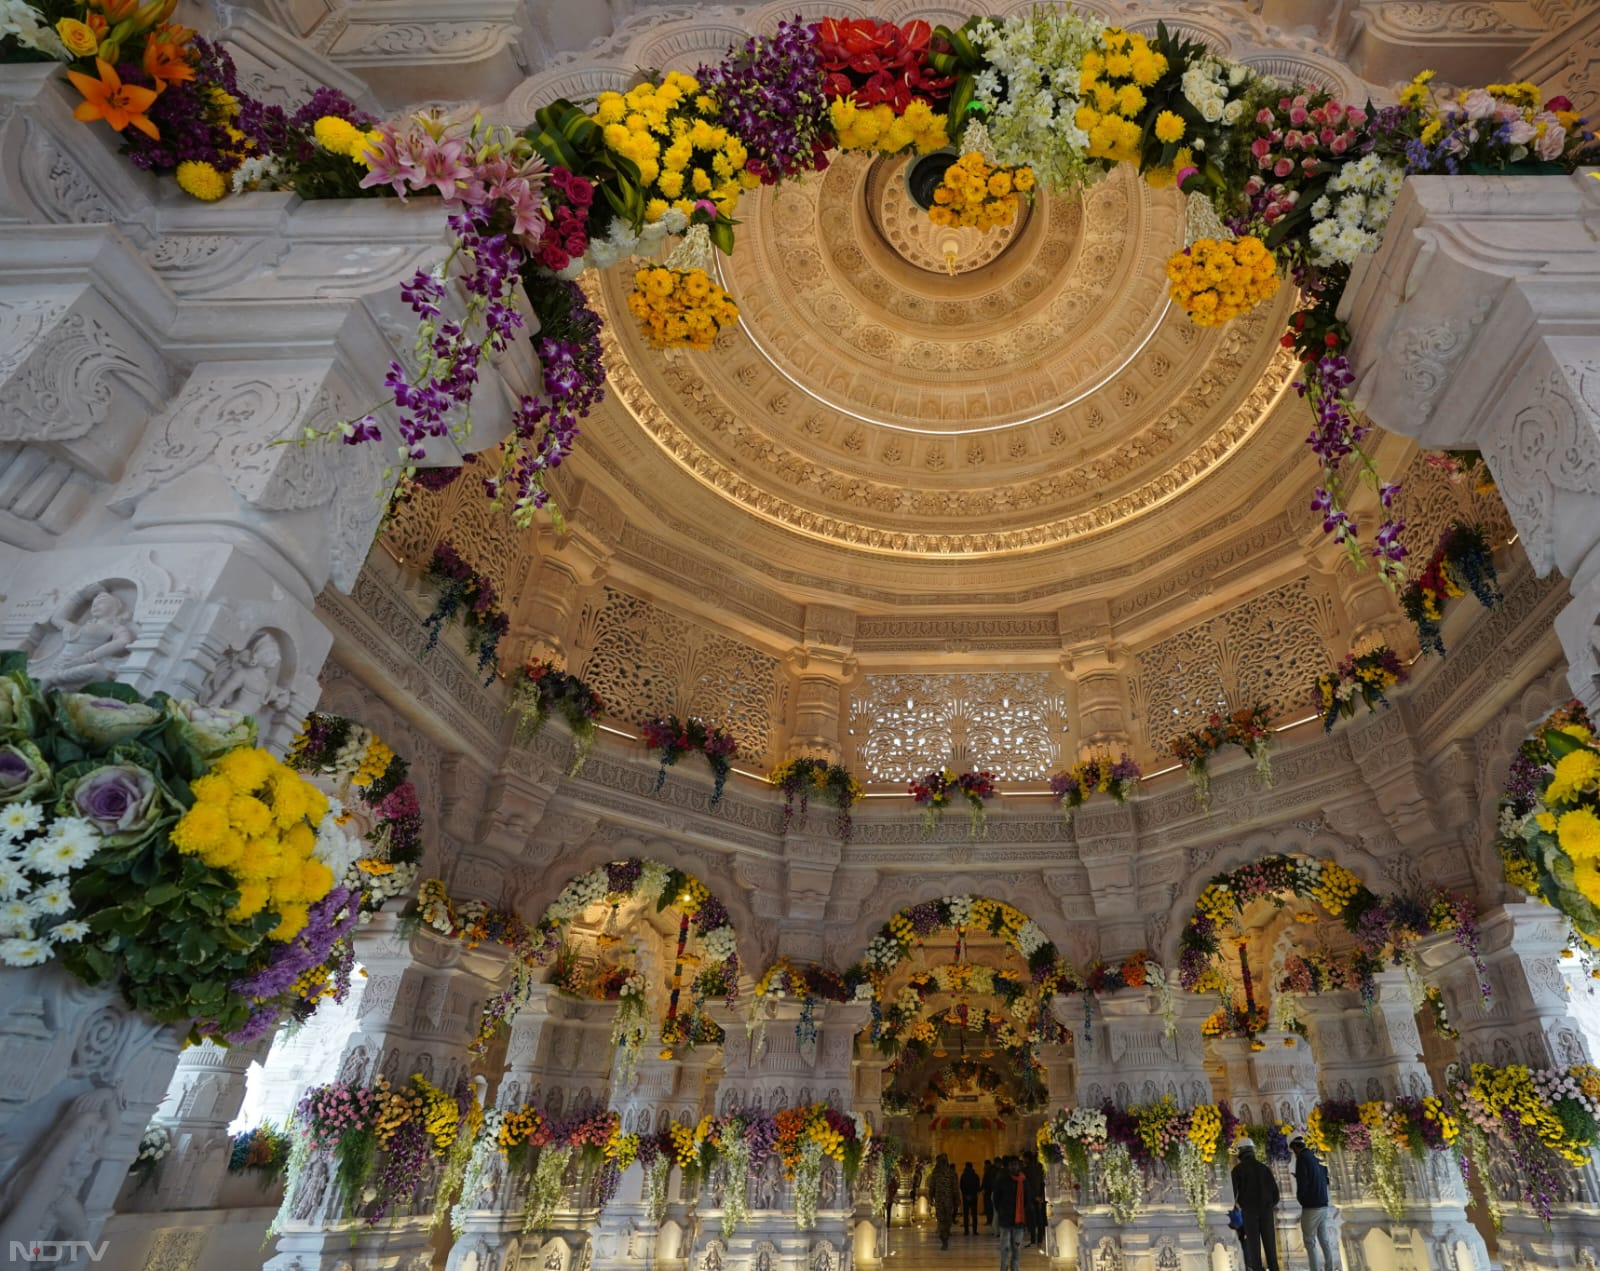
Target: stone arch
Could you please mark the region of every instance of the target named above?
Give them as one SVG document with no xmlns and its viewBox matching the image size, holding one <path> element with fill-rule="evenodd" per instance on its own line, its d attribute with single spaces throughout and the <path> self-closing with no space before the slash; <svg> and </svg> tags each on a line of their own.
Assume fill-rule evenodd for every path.
<svg viewBox="0 0 1600 1271">
<path fill-rule="evenodd" d="M 545 872 L 530 881 L 532 885 L 511 896 L 509 907 L 531 925 L 538 923 L 568 883 L 604 864 L 636 858 L 678 869 L 701 882 L 726 910 L 735 935 L 740 967 L 753 972 L 766 965 L 765 957 L 776 938 L 756 917 L 749 895 L 733 882 L 735 874 L 723 864 L 670 839 L 629 835 L 615 838 L 595 835 L 563 858 L 566 869 L 560 872 Z M 716 880 L 714 888 L 707 879 Z"/>
<path fill-rule="evenodd" d="M 1042 893 L 1036 875 L 961 874 L 957 875 L 891 875 L 881 878 L 873 892 L 862 901 L 856 921 L 830 942 L 830 950 L 839 966 L 858 961 L 873 938 L 893 916 L 926 902 L 961 895 L 993 900 L 1013 907 L 1035 922 L 1059 952 L 1068 933 L 1066 922 L 1052 904 L 1038 905 Z"/>
</svg>

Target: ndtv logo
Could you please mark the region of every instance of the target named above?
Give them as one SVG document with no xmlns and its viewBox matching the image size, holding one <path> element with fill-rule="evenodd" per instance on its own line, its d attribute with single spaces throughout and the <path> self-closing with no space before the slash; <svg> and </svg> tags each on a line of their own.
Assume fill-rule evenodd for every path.
<svg viewBox="0 0 1600 1271">
<path fill-rule="evenodd" d="M 97 1244 L 86 1241 L 57 1241 L 9 1242 L 9 1261 L 14 1262 L 46 1262 L 77 1261 L 74 1251 L 80 1250 L 93 1262 L 98 1263 L 105 1253 L 110 1241 L 103 1240 Z"/>
</svg>

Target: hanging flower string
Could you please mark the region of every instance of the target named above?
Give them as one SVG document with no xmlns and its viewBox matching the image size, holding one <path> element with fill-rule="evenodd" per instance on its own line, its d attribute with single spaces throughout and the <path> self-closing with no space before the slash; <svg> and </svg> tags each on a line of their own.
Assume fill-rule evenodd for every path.
<svg viewBox="0 0 1600 1271">
<path fill-rule="evenodd" d="M 500 608 L 498 594 L 492 582 L 468 563 L 448 540 L 441 540 L 435 547 L 424 575 L 437 591 L 435 606 L 422 622 L 429 636 L 424 651 L 430 651 L 436 647 L 445 623 L 460 613 L 466 626 L 468 650 L 476 655 L 478 671 L 487 671 L 485 685 L 492 684 L 496 673 L 496 656 L 500 641 L 509 630 L 509 616 Z"/>
<path fill-rule="evenodd" d="M 1109 754 L 1078 762 L 1069 769 L 1053 775 L 1050 780 L 1052 793 L 1062 808 L 1064 823 L 1070 824 L 1074 810 L 1079 807 L 1093 794 L 1105 793 L 1118 803 L 1125 803 L 1137 787 L 1141 771 L 1136 761 L 1124 752 L 1113 759 Z"/>
<path fill-rule="evenodd" d="M 1386 691 L 1408 680 L 1408 674 L 1395 652 L 1385 644 L 1365 653 L 1347 655 L 1333 671 L 1318 677 L 1313 696 L 1313 703 L 1323 720 L 1325 731 L 1331 731 L 1340 718 L 1354 717 L 1358 698 L 1370 712 L 1390 704 Z"/>
<path fill-rule="evenodd" d="M 604 700 L 581 679 L 541 659 L 531 657 L 513 679 L 510 706 L 519 716 L 518 734 L 523 740 L 535 736 L 552 713 L 559 714 L 566 721 L 574 739 L 573 759 L 568 771 L 569 777 L 577 774 L 595 745 L 600 721 L 604 714 Z"/>
<path fill-rule="evenodd" d="M 851 809 L 863 796 L 864 792 L 858 780 L 842 765 L 811 757 L 802 757 L 780 764 L 767 779 L 782 791 L 784 798 L 784 833 L 797 822 L 804 826 L 810 796 L 814 793 L 827 796 L 838 810 L 834 830 L 844 842 L 849 843 L 852 827 Z"/>
<path fill-rule="evenodd" d="M 1486 608 L 1494 608 L 1502 602 L 1491 550 L 1486 537 L 1478 526 L 1454 521 L 1443 531 L 1438 544 L 1421 573 L 1404 588 L 1400 597 L 1403 610 L 1416 627 L 1422 652 L 1445 655 L 1441 626 L 1445 604 L 1470 592 Z"/>
<path fill-rule="evenodd" d="M 640 726 L 642 739 L 649 750 L 660 754 L 660 765 L 653 793 L 659 794 L 665 781 L 667 770 L 686 754 L 699 753 L 704 755 L 714 775 L 714 786 L 710 806 L 715 808 L 720 802 L 738 748 L 735 739 L 716 725 L 696 717 L 681 720 L 673 715 L 643 721 Z"/>
</svg>

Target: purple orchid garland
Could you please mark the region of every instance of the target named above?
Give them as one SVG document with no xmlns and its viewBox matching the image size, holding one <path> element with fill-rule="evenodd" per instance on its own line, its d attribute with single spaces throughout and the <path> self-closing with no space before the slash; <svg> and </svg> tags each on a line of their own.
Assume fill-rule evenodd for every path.
<svg viewBox="0 0 1600 1271">
<path fill-rule="evenodd" d="M 716 67 L 701 66 L 696 73 L 701 89 L 718 99 L 717 118 L 739 138 L 748 152 L 747 168 L 768 185 L 826 167 L 831 122 L 814 27 L 797 20 L 780 22 L 773 37 L 752 37 L 739 49 L 732 50 Z"/>
</svg>

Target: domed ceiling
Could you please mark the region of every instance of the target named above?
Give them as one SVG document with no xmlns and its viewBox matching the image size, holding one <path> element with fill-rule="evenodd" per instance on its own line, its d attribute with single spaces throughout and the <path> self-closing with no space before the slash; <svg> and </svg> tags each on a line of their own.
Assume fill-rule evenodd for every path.
<svg viewBox="0 0 1600 1271">
<path fill-rule="evenodd" d="M 708 353 L 650 350 L 627 321 L 625 270 L 603 281 L 613 404 L 585 440 L 588 451 L 626 446 L 625 428 L 653 445 L 626 463 L 636 497 L 681 525 L 714 494 L 721 534 L 786 564 L 801 552 L 826 576 L 838 570 L 912 586 L 949 584 L 951 565 L 1048 556 L 1020 566 L 1016 577 L 1061 578 L 1189 536 L 1195 522 L 1225 506 L 1281 509 L 1277 466 L 1296 454 L 1306 421 L 1274 418 L 1293 368 L 1276 343 L 1292 293 L 1221 332 L 1198 329 L 1166 300 L 1165 261 L 1185 243 L 1185 205 L 1175 190 L 1152 190 L 1124 168 L 1073 200 L 1040 196 L 1009 229 L 989 233 L 940 230 L 911 202 L 904 159 L 851 154 L 804 181 L 746 196 L 736 252 L 721 261 L 724 283 L 741 307 L 741 325 Z M 918 567 L 941 566 L 938 584 L 915 582 Z"/>
</svg>

